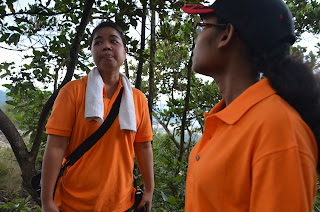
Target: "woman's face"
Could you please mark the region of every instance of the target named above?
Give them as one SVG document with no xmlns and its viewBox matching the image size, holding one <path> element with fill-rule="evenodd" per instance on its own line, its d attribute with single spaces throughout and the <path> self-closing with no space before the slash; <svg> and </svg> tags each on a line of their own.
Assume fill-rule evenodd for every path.
<svg viewBox="0 0 320 212">
<path fill-rule="evenodd" d="M 205 26 L 201 32 L 198 35 L 195 41 L 195 46 L 193 50 L 192 65 L 192 69 L 197 73 L 202 74 L 208 76 L 212 76 L 213 70 L 214 72 L 217 67 L 219 61 L 217 53 L 218 49 L 218 43 L 217 36 L 219 32 L 217 28 L 218 27 L 215 27 Z M 204 18 L 203 22 L 205 23 L 209 23 L 216 24 L 217 22 L 216 17 L 212 16 L 210 17 Z"/>
<path fill-rule="evenodd" d="M 126 48 L 125 48 L 118 31 L 111 27 L 105 27 L 98 30 L 94 35 L 91 47 L 91 50 L 94 62 L 97 67 L 99 71 L 108 70 L 119 69 L 123 63 L 126 57 Z"/>
</svg>

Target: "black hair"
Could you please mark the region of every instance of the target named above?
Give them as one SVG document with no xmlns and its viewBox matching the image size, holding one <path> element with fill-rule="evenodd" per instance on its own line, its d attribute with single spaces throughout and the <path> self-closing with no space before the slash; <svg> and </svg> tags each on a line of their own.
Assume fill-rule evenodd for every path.
<svg viewBox="0 0 320 212">
<path fill-rule="evenodd" d="M 256 50 L 254 47 L 250 47 L 247 43 L 246 57 L 256 72 L 258 76 L 267 77 L 269 80 L 273 89 L 277 92 L 277 94 L 287 102 L 300 114 L 302 118 L 311 129 L 316 139 L 318 148 L 318 152 L 320 152 L 320 81 L 318 76 L 313 72 L 312 68 L 302 61 L 290 55 L 290 43 L 279 43 L 269 51 Z M 218 17 L 216 22 L 225 24 L 228 22 Z M 318 157 L 317 170 L 319 174 L 320 171 L 320 157 Z"/>
<path fill-rule="evenodd" d="M 313 71 L 312 68 L 302 61 L 290 55 L 290 44 L 283 43 L 279 45 L 270 52 L 257 52 L 253 49 L 247 48 L 247 58 L 251 63 L 253 68 L 259 73 L 261 73 L 270 80 L 271 86 L 276 90 L 277 94 L 289 103 L 292 107 L 296 109 L 303 119 L 311 129 L 316 139 L 318 148 L 318 152 L 320 152 L 320 84 L 319 79 Z M 318 156 L 317 170 L 320 171 L 320 159 Z"/>
<path fill-rule="evenodd" d="M 125 48 L 126 46 L 126 42 L 122 29 L 116 24 L 112 22 L 108 21 L 109 22 L 102 22 L 98 25 L 95 28 L 92 32 L 89 38 L 89 47 L 90 49 L 95 35 L 95 34 L 99 29 L 107 27 L 110 27 L 114 29 L 119 33 L 124 46 Z"/>
</svg>

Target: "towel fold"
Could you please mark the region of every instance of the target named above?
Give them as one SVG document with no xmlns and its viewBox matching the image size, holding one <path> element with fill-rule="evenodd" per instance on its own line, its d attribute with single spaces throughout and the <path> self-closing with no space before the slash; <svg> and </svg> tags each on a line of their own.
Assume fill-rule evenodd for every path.
<svg viewBox="0 0 320 212">
<path fill-rule="evenodd" d="M 98 70 L 95 66 L 88 75 L 88 80 L 86 89 L 85 104 L 85 118 L 89 121 L 94 120 L 101 124 L 103 123 L 104 110 L 103 95 L 104 83 Z M 130 130 L 132 134 L 136 132 L 136 120 L 134 103 L 133 98 L 133 94 L 132 87 L 129 80 L 124 74 L 120 73 L 121 78 L 122 76 L 123 92 L 121 102 L 119 110 L 119 121 L 121 130 Z"/>
<path fill-rule="evenodd" d="M 101 124 L 103 123 L 104 112 L 103 93 L 104 83 L 100 74 L 97 68 L 95 66 L 90 72 L 88 75 L 88 80 L 86 89 L 85 100 L 85 118 L 89 121 L 94 120 Z"/>
</svg>

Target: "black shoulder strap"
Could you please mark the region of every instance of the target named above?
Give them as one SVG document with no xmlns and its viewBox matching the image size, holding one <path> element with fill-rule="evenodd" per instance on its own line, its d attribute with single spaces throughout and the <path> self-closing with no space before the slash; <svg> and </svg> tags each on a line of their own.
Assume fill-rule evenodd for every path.
<svg viewBox="0 0 320 212">
<path fill-rule="evenodd" d="M 67 162 L 64 166 L 72 165 L 79 159 L 97 142 L 105 133 L 110 127 L 113 123 L 117 116 L 119 112 L 119 108 L 120 106 L 123 89 L 122 87 L 120 91 L 120 92 L 112 107 L 107 117 L 101 126 L 90 136 L 81 144 L 77 147 L 77 149 L 72 152 L 67 158 Z"/>
</svg>

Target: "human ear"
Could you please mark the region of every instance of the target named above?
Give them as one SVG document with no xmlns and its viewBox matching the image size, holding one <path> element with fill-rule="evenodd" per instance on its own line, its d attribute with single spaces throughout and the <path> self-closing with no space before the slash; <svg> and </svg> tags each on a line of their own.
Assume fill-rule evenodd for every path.
<svg viewBox="0 0 320 212">
<path fill-rule="evenodd" d="M 218 48 L 222 48 L 227 46 L 231 43 L 232 37 L 233 37 L 235 33 L 235 29 L 233 25 L 231 24 L 227 24 L 226 28 L 223 30 L 222 31 L 219 36 L 220 40 L 219 41 Z"/>
</svg>

